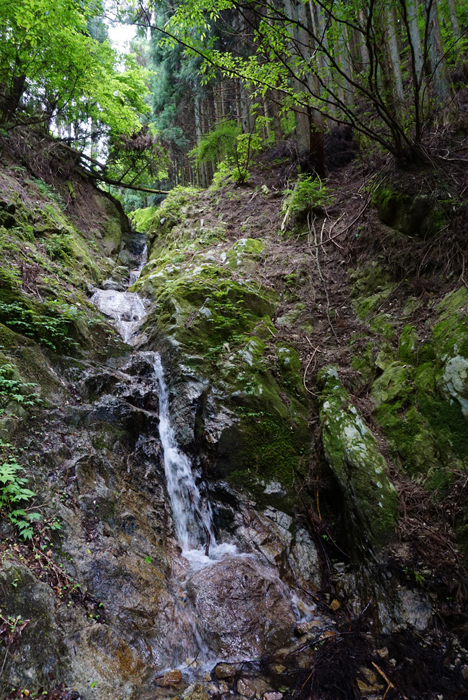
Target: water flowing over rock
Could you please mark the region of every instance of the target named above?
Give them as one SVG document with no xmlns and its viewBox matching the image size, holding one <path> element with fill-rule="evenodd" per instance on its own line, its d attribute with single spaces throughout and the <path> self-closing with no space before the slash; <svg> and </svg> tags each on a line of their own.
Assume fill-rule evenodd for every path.
<svg viewBox="0 0 468 700">
<path fill-rule="evenodd" d="M 146 312 L 144 301 L 135 293 L 124 291 L 121 283 L 111 280 L 104 282 L 103 289 L 96 289 L 93 294 L 91 300 L 99 309 L 103 313 L 112 318 L 117 329 L 125 342 L 131 343 L 132 337 L 138 328 L 140 323 L 145 316 Z M 128 285 L 129 287 L 137 281 L 146 262 L 147 256 L 147 249 L 145 245 L 139 266 L 136 270 L 131 270 Z"/>
<path fill-rule="evenodd" d="M 139 323 L 144 317 L 146 312 L 144 304 L 141 298 L 136 294 L 129 292 L 121 292 L 110 289 L 104 290 L 96 290 L 91 299 L 102 312 L 113 319 L 117 329 L 121 334 L 125 342 L 129 342 L 138 327 Z"/>
<path fill-rule="evenodd" d="M 232 557 L 196 572 L 189 577 L 187 588 L 209 648 L 219 656 L 237 661 L 260 656 L 273 652 L 288 642 L 292 636 L 296 619 L 290 602 L 287 598 L 289 591 L 282 585 L 275 572 L 262 567 L 250 557 Z"/>
<path fill-rule="evenodd" d="M 394 539 L 401 482 L 391 485 L 398 468 L 391 460 L 380 435 L 376 438 L 369 407 L 354 390 L 357 376 L 342 369 L 346 359 L 324 370 L 327 347 L 309 345 L 308 376 L 299 342 L 288 338 L 281 320 L 294 304 L 291 332 L 310 333 L 298 320 L 305 307 L 297 285 L 309 285 L 310 274 L 297 241 L 283 293 L 277 264 L 270 275 L 266 258 L 284 245 L 249 237 L 235 242 L 225 230 L 199 232 L 199 225 L 163 232 L 160 216 L 146 266 L 141 238 L 121 249 L 93 278 L 85 276 L 95 309 L 83 295 L 72 309 L 68 286 L 58 318 L 70 319 L 68 344 L 55 353 L 0 326 L 2 342 L 12 342 L 4 362 L 34 361 L 27 381 L 40 382 L 44 404 L 29 413 L 21 406 L 0 418 L 1 438 L 17 441 L 44 521 L 37 521 L 33 543 L 21 543 L 11 522 L 0 522 L 0 552 L 6 551 L 0 577 L 2 615 L 28 619 L 19 644 L 7 653 L 2 680 L 32 693 L 64 683 L 70 700 L 217 700 L 231 696 L 240 700 L 288 700 L 319 667 L 331 663 L 332 683 L 341 658 L 358 663 L 363 652 L 388 675 L 393 672 L 370 647 L 379 634 L 391 636 L 382 642 L 397 657 L 393 636 L 418 634 L 430 646 L 427 630 L 437 614 L 432 575 L 404 542 L 398 549 Z M 366 351 L 371 370 L 360 364 L 379 418 L 391 417 L 400 451 L 416 429 L 420 435 L 441 431 L 440 406 L 456 419 L 457 440 L 436 441 L 448 464 L 465 448 L 466 351 L 441 327 L 436 365 L 413 329 L 405 328 L 397 350 Z M 405 465 L 421 464 L 436 448 L 416 454 L 418 441 L 412 439 Z M 313 408 L 308 404 L 307 390 L 316 361 L 321 365 Z M 351 682 L 370 693 L 376 682 L 363 683 L 358 666 Z M 419 546 L 432 545 L 439 533 L 428 529 Z M 450 467 L 455 477 L 461 467 L 459 460 Z M 415 479 L 409 495 L 423 488 Z M 111 321 L 103 324 L 98 309 Z M 467 306 L 466 294 L 456 302 Z"/>
<path fill-rule="evenodd" d="M 210 504 L 207 500 L 203 500 L 195 481 L 190 460 L 177 446 L 174 431 L 170 423 L 168 391 L 159 355 L 153 354 L 154 370 L 159 386 L 159 434 L 164 454 L 164 463 L 167 489 L 171 502 L 173 515 L 178 538 L 182 548 L 183 555 L 188 559 L 201 565 L 207 562 L 209 556 L 217 558 L 227 553 L 232 553 L 236 550 L 234 545 L 218 545 L 213 529 L 212 517 Z M 199 543 L 204 541 L 204 550 L 198 548 Z"/>
</svg>

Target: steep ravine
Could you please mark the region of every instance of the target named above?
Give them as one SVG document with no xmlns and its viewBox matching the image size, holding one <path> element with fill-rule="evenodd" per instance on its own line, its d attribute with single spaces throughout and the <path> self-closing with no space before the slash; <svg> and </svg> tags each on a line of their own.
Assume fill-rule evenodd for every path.
<svg viewBox="0 0 468 700">
<path fill-rule="evenodd" d="M 428 572 L 413 561 L 419 580 L 408 570 L 410 545 L 397 533 L 402 486 L 379 426 L 372 432 L 350 392 L 358 375 L 346 375 L 354 360 L 342 343 L 334 349 L 316 285 L 317 314 L 312 319 L 306 302 L 314 287 L 307 247 L 282 239 L 265 225 L 280 216 L 275 192 L 239 190 L 230 184 L 204 192 L 179 188 L 166 201 L 147 226 L 148 260 L 143 260 L 144 236 L 122 228 L 115 210 L 112 244 L 108 243 L 109 212 L 85 230 L 72 209 L 102 196 L 80 180 L 73 184 L 81 200 L 65 210 L 46 192 L 40 207 L 31 207 L 33 187 L 24 176 L 7 167 L 3 172 L 5 211 L 14 203 L 15 227 L 4 217 L 2 252 L 13 274 L 1 274 L 0 301 L 9 308 L 0 319 L 1 364 L 44 402 L 23 406 L 12 398 L 0 417 L 3 450 L 14 450 L 36 495 L 31 507 L 42 513 L 30 542 L 22 542 L 6 517 L 1 521 L 1 615 L 29 622 L 9 645 L 8 628 L 2 630 L 1 698 L 48 694 L 51 699 L 154 700 L 161 698 L 300 698 L 314 672 L 320 698 L 406 697 L 425 697 L 462 698 L 468 661 L 463 639 L 438 630 L 439 609 Z M 375 404 L 381 411 L 392 404 L 421 370 L 413 360 L 416 342 L 405 329 L 395 348 L 383 334 L 373 338 L 380 352 L 376 360 L 357 339 L 360 377 L 369 372 Z M 356 307 L 392 286 L 385 271 L 376 266 L 356 272 Z M 449 370 L 443 391 L 463 396 L 457 381 L 463 370 L 446 355 L 431 392 Z M 453 320 L 460 306 L 452 294 L 438 312 L 446 333 L 463 334 Z M 329 352 L 311 390 L 305 379 L 314 357 Z M 301 358 L 301 341 L 320 332 L 321 346 Z M 450 436 L 439 442 L 439 463 L 451 456 Z M 433 694 L 426 690 L 425 675 L 432 680 Z M 48 335 L 50 327 L 62 329 L 60 335 Z M 451 353 L 446 335 L 442 352 Z M 429 430 L 421 421 L 417 435 Z"/>
</svg>

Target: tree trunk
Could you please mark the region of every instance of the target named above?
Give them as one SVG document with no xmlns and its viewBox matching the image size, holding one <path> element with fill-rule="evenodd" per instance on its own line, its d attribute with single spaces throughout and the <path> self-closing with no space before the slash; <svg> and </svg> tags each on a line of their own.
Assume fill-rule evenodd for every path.
<svg viewBox="0 0 468 700">
<path fill-rule="evenodd" d="M 446 73 L 444 59 L 444 53 L 437 11 L 436 0 L 425 0 L 426 20 L 428 27 L 428 50 L 431 69 L 431 74 L 437 103 L 439 107 L 444 108 L 448 105 L 451 95 L 450 88 Z"/>
<path fill-rule="evenodd" d="M 0 123 L 5 124 L 11 120 L 19 107 L 26 85 L 26 75 L 19 75 L 14 78 L 7 95 L 2 106 L 2 118 Z"/>
<path fill-rule="evenodd" d="M 414 54 L 415 69 L 419 88 L 422 88 L 423 78 L 423 69 L 424 65 L 423 58 L 423 53 L 421 39 L 418 22 L 418 14 L 417 9 L 418 5 L 417 0 L 407 0 L 406 5 L 409 27 L 410 38 Z"/>
<path fill-rule="evenodd" d="M 338 47 L 341 66 L 344 76 L 342 81 L 342 85 L 344 94 L 344 101 L 346 105 L 352 108 L 354 105 L 354 89 L 351 83 L 352 75 L 352 66 L 350 58 L 350 51 L 346 25 L 341 22 L 338 40 Z"/>
<path fill-rule="evenodd" d="M 296 138 L 299 151 L 310 151 L 310 133 L 311 133 L 309 113 L 306 106 L 298 105 L 294 108 L 296 123 Z M 296 56 L 300 56 L 305 61 L 303 53 L 304 48 L 300 43 L 300 31 L 294 23 L 290 28 L 291 38 L 291 50 Z M 293 21 L 299 21 L 299 9 L 294 0 L 285 0 L 284 6 L 286 15 Z M 297 78 L 293 78 L 292 83 L 296 93 L 307 92 L 307 87 Z"/>
<path fill-rule="evenodd" d="M 395 13 L 393 8 L 388 7 L 386 10 L 386 39 L 388 47 L 388 50 L 391 61 L 391 67 L 394 79 L 395 90 L 396 96 L 400 103 L 402 103 L 404 98 L 403 85 L 401 70 L 401 66 L 397 34 Z"/>
<path fill-rule="evenodd" d="M 365 36 L 365 30 L 366 22 L 365 17 L 363 11 L 359 11 L 358 18 L 359 16 L 359 22 L 363 29 L 362 33 L 359 30 L 357 39 L 361 56 L 362 67 L 363 71 L 366 71 L 369 65 L 369 55 L 366 43 Z"/>
<path fill-rule="evenodd" d="M 326 34 L 327 22 L 322 9 L 319 5 L 315 5 L 315 8 L 311 7 L 311 10 L 315 9 L 315 12 L 317 24 L 317 43 L 322 50 L 320 52 L 321 59 L 322 79 L 328 89 L 330 84 L 332 72 L 330 66 L 330 60 L 327 54 L 329 50 L 329 42 Z M 332 117 L 336 115 L 336 105 L 331 105 L 327 106 L 327 111 Z M 331 97 L 332 103 L 333 101 L 333 97 Z"/>
<path fill-rule="evenodd" d="M 253 121 L 251 113 L 251 101 L 247 89 L 241 82 L 240 87 L 240 99 L 241 117 L 242 133 L 250 133 L 253 129 Z"/>
<path fill-rule="evenodd" d="M 275 138 L 275 144 L 278 145 L 282 142 L 283 138 L 281 126 L 280 109 L 279 102 L 280 104 L 280 94 L 276 89 L 273 94 L 274 99 L 271 103 L 273 114 L 273 118 Z"/>
<path fill-rule="evenodd" d="M 311 10 L 310 6 L 304 3 L 299 0 L 298 13 L 299 21 L 304 28 L 299 31 L 298 36 L 304 59 L 309 68 L 307 72 L 307 83 L 310 95 L 314 95 L 319 96 L 321 91 L 316 72 L 317 68 L 313 55 L 314 47 L 311 36 L 305 28 L 309 26 L 309 18 L 312 29 L 314 25 L 314 19 L 313 15 L 307 16 L 307 9 Z M 324 126 L 324 121 L 322 115 L 318 110 L 311 106 L 308 111 L 310 135 L 310 151 L 316 159 L 317 163 L 317 170 L 320 177 L 325 177 Z"/>
<path fill-rule="evenodd" d="M 454 0 L 447 0 L 448 9 L 453 32 L 455 38 L 460 40 L 461 34 L 460 27 L 457 14 L 456 5 Z"/>
</svg>

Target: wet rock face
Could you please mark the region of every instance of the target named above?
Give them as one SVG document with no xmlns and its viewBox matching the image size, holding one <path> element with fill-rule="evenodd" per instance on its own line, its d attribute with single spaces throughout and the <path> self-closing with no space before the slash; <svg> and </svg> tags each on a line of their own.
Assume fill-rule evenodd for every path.
<svg viewBox="0 0 468 700">
<path fill-rule="evenodd" d="M 18 627 L 27 622 L 20 636 L 21 644 L 17 643 L 11 649 L 9 663 L 9 683 L 23 686 L 48 684 L 50 679 L 59 673 L 66 671 L 66 650 L 62 632 L 56 620 L 54 598 L 48 586 L 36 580 L 27 567 L 6 561 L 0 572 L 0 585 L 3 615 L 11 620 L 18 619 Z"/>
<path fill-rule="evenodd" d="M 290 603 L 286 598 L 280 580 L 252 560 L 236 557 L 225 560 L 191 575 L 187 587 L 207 643 L 214 652 L 226 658 L 239 659 L 261 656 L 271 652 L 287 642 L 292 636 L 295 623 L 295 618 Z"/>
</svg>

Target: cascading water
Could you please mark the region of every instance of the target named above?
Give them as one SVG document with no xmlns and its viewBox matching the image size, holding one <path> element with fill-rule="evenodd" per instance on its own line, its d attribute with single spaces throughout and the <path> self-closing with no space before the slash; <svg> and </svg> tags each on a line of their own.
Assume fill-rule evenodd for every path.
<svg viewBox="0 0 468 700">
<path fill-rule="evenodd" d="M 159 388 L 159 436 L 162 449 L 167 492 L 170 499 L 175 531 L 184 557 L 191 565 L 184 575 L 175 582 L 174 590 L 180 591 L 174 597 L 181 600 L 179 614 L 190 629 L 200 663 L 211 664 L 220 659 L 245 659 L 257 655 L 262 647 L 259 641 L 269 624 L 275 630 L 277 621 L 264 622 L 262 615 L 258 616 L 251 604 L 248 581 L 253 582 L 254 596 L 258 585 L 267 599 L 276 590 L 275 606 L 282 611 L 282 625 L 289 630 L 294 620 L 308 620 L 314 617 L 315 606 L 310 607 L 282 582 L 275 567 L 261 564 L 255 553 L 239 553 L 235 545 L 228 543 L 217 543 L 214 531 L 212 513 L 209 501 L 203 497 L 197 485 L 190 458 L 178 447 L 174 429 L 171 424 L 169 394 L 160 357 L 157 352 L 141 352 L 153 366 L 154 376 Z M 146 313 L 145 303 L 136 293 L 107 290 L 95 290 L 92 300 L 101 311 L 112 318 L 123 339 L 130 345 Z M 238 629 L 226 646 L 213 641 L 212 627 L 217 625 L 218 615 L 211 617 L 212 604 L 204 607 L 204 596 L 218 596 L 225 586 L 234 586 L 236 605 L 243 604 L 243 617 L 236 615 L 230 624 Z M 138 269 L 130 272 L 130 284 L 135 282 L 144 266 L 145 256 Z M 225 598 L 221 597 L 215 608 L 226 606 Z M 185 601 L 190 590 L 193 605 L 186 605 Z M 253 636 L 249 636 L 252 624 L 251 615 L 255 620 Z M 230 615 L 230 592 L 225 614 Z M 187 675 L 198 672 L 191 667 Z M 177 652 L 173 660 L 180 664 Z M 191 645 L 187 639 L 187 648 Z"/>
<path fill-rule="evenodd" d="M 137 269 L 130 271 L 129 280 L 128 286 L 130 287 L 139 279 L 141 272 L 147 261 L 147 245 L 145 244 L 141 258 L 140 263 Z"/>
<path fill-rule="evenodd" d="M 159 433 L 164 456 L 164 466 L 168 493 L 170 497 L 174 522 L 178 538 L 182 548 L 183 556 L 195 566 L 199 566 L 220 558 L 224 555 L 236 553 L 236 546 L 229 544 L 218 544 L 214 535 L 211 510 L 209 502 L 203 500 L 194 479 L 190 459 L 181 452 L 177 445 L 173 428 L 170 423 L 169 406 L 169 395 L 159 355 L 151 352 L 154 358 L 154 370 L 159 386 Z M 204 548 L 200 547 L 200 541 L 204 541 Z"/>
<path fill-rule="evenodd" d="M 112 318 L 115 326 L 121 335 L 124 341 L 131 344 L 132 338 L 146 312 L 143 300 L 135 293 L 106 290 L 97 289 L 90 300 L 106 315 Z"/>
<path fill-rule="evenodd" d="M 103 313 L 112 318 L 117 329 L 125 342 L 132 344 L 132 339 L 146 313 L 144 301 L 135 293 L 126 291 L 124 292 L 112 290 L 96 289 L 91 300 L 99 309 Z M 145 245 L 139 267 L 135 270 L 130 271 L 129 286 L 135 283 L 139 277 L 147 259 L 147 247 Z"/>
</svg>

